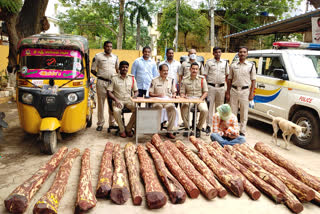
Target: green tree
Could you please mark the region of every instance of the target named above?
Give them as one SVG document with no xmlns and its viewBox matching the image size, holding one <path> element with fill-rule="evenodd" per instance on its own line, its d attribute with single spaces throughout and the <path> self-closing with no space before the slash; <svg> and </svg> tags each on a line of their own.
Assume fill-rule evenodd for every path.
<svg viewBox="0 0 320 214">
<path fill-rule="evenodd" d="M 238 28 L 232 28 L 233 31 L 238 31 L 242 29 L 249 29 L 261 25 L 261 23 L 257 22 L 256 19 L 257 16 L 264 12 L 274 15 L 277 19 L 279 18 L 283 18 L 284 13 L 288 12 L 295 9 L 301 2 L 301 0 L 263 0 L 259 1 L 253 0 L 217 0 L 217 7 L 226 11 L 224 18 Z"/>
<path fill-rule="evenodd" d="M 17 62 L 16 60 L 17 52 L 17 47 L 19 40 L 30 35 L 39 33 L 42 31 L 47 30 L 50 26 L 46 17 L 45 16 L 45 12 L 48 4 L 48 0 L 44 0 L 40 1 L 36 0 L 0 0 L 0 20 L 6 21 L 5 22 L 9 39 L 9 53 L 8 60 L 10 66 L 15 66 Z"/>
<path fill-rule="evenodd" d="M 78 0 L 60 0 L 64 6 L 72 8 L 67 13 L 60 16 L 61 23 L 65 28 L 67 24 L 68 25 L 72 26 L 73 22 L 72 21 L 68 22 L 68 17 L 69 13 L 81 21 L 81 17 L 86 18 L 93 15 L 96 17 L 96 20 L 92 19 L 88 20 L 90 21 L 88 24 L 87 20 L 82 20 L 81 28 L 85 29 L 84 25 L 87 23 L 87 25 L 95 26 L 99 26 L 105 29 L 106 27 L 114 35 L 110 36 L 112 37 L 116 36 L 116 40 L 113 42 L 117 44 L 117 49 L 122 49 L 124 26 L 124 15 L 125 13 L 124 8 L 125 4 L 125 0 L 113 0 L 115 1 L 107 0 L 88 0 L 84 1 Z M 86 12 L 90 12 L 87 17 Z M 92 30 L 93 26 L 89 28 Z"/>
<path fill-rule="evenodd" d="M 147 6 L 150 2 L 149 0 L 145 0 L 144 2 L 131 1 L 126 4 L 126 8 L 130 8 L 131 9 L 130 18 L 130 23 L 132 26 L 135 19 L 136 21 L 136 50 L 140 50 L 139 49 L 141 42 L 141 23 L 143 20 L 147 21 L 148 25 L 148 26 L 152 26 L 152 20 L 149 13 Z"/>
<path fill-rule="evenodd" d="M 186 41 L 189 34 L 192 34 L 196 36 L 200 42 L 204 42 L 204 39 L 208 32 L 209 28 L 209 22 L 207 18 L 207 14 L 202 13 L 198 10 L 194 9 L 184 1 L 181 1 L 179 12 L 179 19 L 178 30 L 184 34 L 184 47 L 186 51 L 188 49 Z M 176 22 L 175 20 L 176 12 L 176 2 L 174 1 L 170 3 L 169 2 L 168 6 L 163 9 L 163 12 L 158 29 L 161 33 L 159 41 L 160 45 L 163 47 L 165 46 L 165 42 L 172 43 L 175 37 L 175 31 L 174 27 Z"/>
<path fill-rule="evenodd" d="M 116 43 L 118 35 L 117 29 L 118 25 L 118 21 L 117 17 L 113 15 L 118 10 L 107 2 L 87 1 L 85 5 L 81 5 L 70 7 L 70 9 L 66 11 L 66 13 L 61 14 L 58 16 L 60 25 L 64 31 L 66 33 L 83 35 L 87 37 L 89 41 L 89 46 L 92 48 L 99 48 L 101 45 L 101 41 L 106 39 Z M 100 38 L 97 42 L 96 38 Z M 117 46 L 117 48 L 123 48 L 118 46 Z"/>
</svg>

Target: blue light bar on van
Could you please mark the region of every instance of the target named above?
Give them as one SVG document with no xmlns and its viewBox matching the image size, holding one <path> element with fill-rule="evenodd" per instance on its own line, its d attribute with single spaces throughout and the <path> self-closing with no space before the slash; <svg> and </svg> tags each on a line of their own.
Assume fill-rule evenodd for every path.
<svg viewBox="0 0 320 214">
<path fill-rule="evenodd" d="M 320 44 L 312 43 L 295 42 L 274 42 L 273 45 L 273 47 L 279 49 L 294 48 L 305 49 L 320 50 Z"/>
</svg>

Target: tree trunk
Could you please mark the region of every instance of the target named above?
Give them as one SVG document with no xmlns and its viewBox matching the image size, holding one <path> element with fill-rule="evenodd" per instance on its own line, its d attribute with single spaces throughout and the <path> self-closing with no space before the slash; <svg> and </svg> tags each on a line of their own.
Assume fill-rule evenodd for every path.
<svg viewBox="0 0 320 214">
<path fill-rule="evenodd" d="M 216 188 L 218 192 L 218 196 L 221 198 L 225 197 L 227 195 L 227 191 L 226 190 L 215 178 L 214 174 L 202 160 L 190 149 L 181 141 L 177 140 L 175 145 L 190 161 L 203 176 Z"/>
<path fill-rule="evenodd" d="M 63 159 L 68 150 L 68 147 L 62 147 L 54 154 L 50 160 L 35 173 L 28 179 L 22 184 L 15 189 L 4 201 L 5 206 L 9 212 L 14 213 L 23 213 L 27 208 L 29 203 L 35 194 L 46 180 L 51 173 L 58 167 L 60 163 Z"/>
<path fill-rule="evenodd" d="M 188 51 L 187 44 L 187 36 L 188 32 L 185 32 L 184 35 L 184 41 L 185 51 Z"/>
<path fill-rule="evenodd" d="M 256 150 L 252 149 L 246 145 L 236 145 L 235 148 L 244 155 L 248 158 L 249 158 L 255 162 L 263 168 L 270 173 L 274 175 L 283 182 L 298 199 L 302 202 L 308 202 L 314 199 L 315 198 L 315 194 L 313 190 L 308 186 L 295 178 L 284 169 L 275 164 L 271 161 L 258 152 Z"/>
<path fill-rule="evenodd" d="M 61 165 L 53 183 L 49 190 L 46 194 L 42 196 L 34 206 L 33 212 L 34 214 L 47 213 L 57 214 L 58 213 L 59 203 L 63 196 L 65 192 L 68 183 L 68 179 L 73 165 L 74 160 L 79 156 L 80 152 L 79 148 L 74 148 L 69 152 L 67 156 L 63 161 Z"/>
<path fill-rule="evenodd" d="M 140 46 L 140 35 L 141 31 L 140 33 L 141 27 L 141 23 L 139 13 L 137 16 L 137 27 L 136 42 L 136 50 L 139 50 Z"/>
<path fill-rule="evenodd" d="M 11 14 L 13 15 L 8 16 L 6 20 L 5 18 L 5 22 L 7 27 L 9 39 L 9 49 L 8 64 L 12 66 L 16 65 L 17 63 L 16 59 L 17 53 L 17 45 L 20 39 L 17 33 L 16 26 L 17 15 L 15 14 Z"/>
<path fill-rule="evenodd" d="M 81 161 L 80 180 L 79 178 L 78 191 L 77 196 L 75 213 L 78 214 L 82 213 L 91 209 L 96 206 L 97 202 L 97 200 L 93 192 L 92 183 L 92 179 L 90 165 L 90 152 L 89 148 L 86 148 L 82 156 Z"/>
<path fill-rule="evenodd" d="M 125 157 L 126 163 L 129 179 L 130 186 L 131 188 L 132 200 L 134 205 L 140 205 L 142 201 L 143 193 L 142 185 L 140 181 L 139 170 L 137 169 L 138 161 L 136 157 L 136 147 L 133 143 L 129 142 L 130 143 L 127 143 L 124 150 L 125 150 Z"/>
<path fill-rule="evenodd" d="M 164 161 L 161 155 L 153 145 L 149 142 L 146 145 L 146 146 L 148 150 L 151 154 L 154 161 L 154 164 L 158 173 L 158 175 L 166 188 L 169 194 L 170 199 L 173 204 L 181 204 L 185 202 L 186 198 L 186 193 L 183 187 L 179 182 L 169 171 L 165 165 Z"/>
<path fill-rule="evenodd" d="M 169 141 L 165 141 L 164 144 L 165 142 L 166 147 L 171 154 L 175 159 L 181 168 L 186 174 L 196 185 L 205 197 L 210 200 L 216 197 L 217 195 L 217 190 L 209 183 L 205 177 L 198 172 L 192 164 L 181 152 L 173 143 Z"/>
<path fill-rule="evenodd" d="M 120 0 L 119 3 L 120 1 L 119 10 L 119 30 L 117 36 L 117 49 L 122 49 L 123 36 L 124 28 L 124 10 L 125 0 Z"/>
<path fill-rule="evenodd" d="M 158 134 L 154 134 L 156 135 L 153 135 L 151 143 L 154 145 L 162 156 L 166 165 L 171 172 L 177 179 L 185 189 L 191 198 L 196 198 L 199 196 L 200 192 L 199 190 L 193 182 L 189 179 L 185 173 L 180 167 L 171 154 L 167 149 L 165 145 L 162 141 Z"/>
<path fill-rule="evenodd" d="M 49 27 L 48 21 L 44 15 L 46 10 L 47 6 L 49 0 L 44 0 L 40 1 L 36 0 L 25 0 L 21 11 L 17 14 L 10 13 L 6 11 L 0 11 L 0 16 L 5 22 L 8 30 L 9 42 L 9 55 L 8 57 L 9 65 L 14 66 L 17 64 L 16 58 L 18 50 L 17 49 L 17 45 L 20 39 L 31 35 L 36 34 L 48 29 Z"/>
</svg>

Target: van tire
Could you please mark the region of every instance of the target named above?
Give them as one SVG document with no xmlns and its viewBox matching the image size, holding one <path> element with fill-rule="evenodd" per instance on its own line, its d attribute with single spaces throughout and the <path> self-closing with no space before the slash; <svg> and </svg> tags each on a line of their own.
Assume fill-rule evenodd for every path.
<svg viewBox="0 0 320 214">
<path fill-rule="evenodd" d="M 307 149 L 315 149 L 320 148 L 320 144 L 319 139 L 320 141 L 319 133 L 320 135 L 319 125 L 319 121 L 312 112 L 305 110 L 299 110 L 294 114 L 291 121 L 303 127 L 307 127 L 307 129 L 304 133 L 308 136 L 305 138 L 299 138 L 295 135 L 292 136 L 292 139 L 295 145 Z"/>
</svg>

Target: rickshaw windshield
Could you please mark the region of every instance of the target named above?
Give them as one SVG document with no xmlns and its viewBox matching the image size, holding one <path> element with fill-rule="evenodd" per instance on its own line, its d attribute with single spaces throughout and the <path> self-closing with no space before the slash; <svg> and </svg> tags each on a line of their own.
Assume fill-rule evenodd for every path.
<svg viewBox="0 0 320 214">
<path fill-rule="evenodd" d="M 23 49 L 21 53 L 20 63 L 21 67 L 20 78 L 37 79 L 46 79 L 50 78 L 59 79 L 74 79 L 72 78 L 80 79 L 84 79 L 84 71 L 82 63 L 82 57 L 80 51 L 70 50 L 41 49 L 31 48 Z"/>
</svg>

